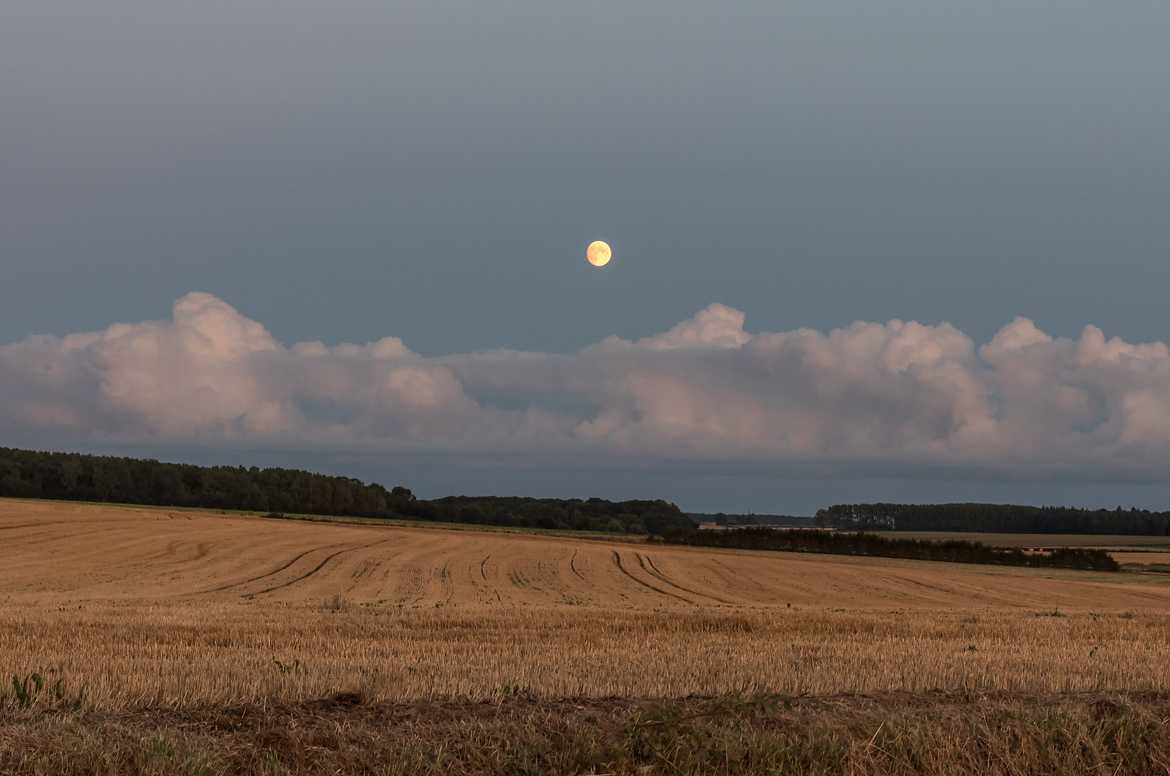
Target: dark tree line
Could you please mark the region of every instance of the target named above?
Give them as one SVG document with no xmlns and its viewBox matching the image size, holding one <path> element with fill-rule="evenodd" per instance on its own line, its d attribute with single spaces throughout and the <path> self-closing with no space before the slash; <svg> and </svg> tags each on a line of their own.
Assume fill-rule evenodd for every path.
<svg viewBox="0 0 1170 776">
<path fill-rule="evenodd" d="M 421 502 L 421 516 L 429 519 L 498 525 L 518 525 L 541 528 L 654 534 L 693 529 L 692 523 L 674 504 L 660 500 L 636 500 L 613 502 L 601 499 L 546 499 L 515 497 L 478 497 L 452 496 Z"/>
<path fill-rule="evenodd" d="M 350 516 L 395 516 L 412 500 L 409 490 L 399 488 L 389 491 L 380 485 L 368 485 L 351 478 L 327 476 L 303 471 L 220 466 L 206 467 L 130 458 L 26 451 L 0 448 L 0 496 L 73 500 L 150 505 L 179 506 L 270 512 L 293 512 Z"/>
<path fill-rule="evenodd" d="M 1170 512 L 1155 512 L 1135 509 L 1095 510 L 1066 507 L 1042 507 L 996 504 L 961 503 L 949 504 L 909 504 L 864 503 L 836 505 L 818 511 L 815 518 L 817 526 L 866 530 L 955 531 L 999 533 L 1056 533 L 1146 535 L 1170 535 Z"/>
<path fill-rule="evenodd" d="M 600 499 L 547 499 L 480 497 L 453 497 L 429 500 L 417 499 L 407 487 L 388 489 L 379 484 L 291 469 L 222 466 L 206 467 L 131 458 L 39 452 L 0 448 L 0 496 L 289 513 L 412 519 L 493 525 L 648 534 L 693 527 L 677 506 L 661 500 L 612 502 Z"/>
<path fill-rule="evenodd" d="M 865 533 L 812 530 L 780 530 L 764 528 L 694 531 L 668 535 L 667 540 L 672 543 L 712 547 L 871 556 L 966 563 L 1117 571 L 1120 567 L 1107 552 L 1098 549 L 1062 548 L 1046 552 L 1026 552 L 1016 548 L 996 548 L 980 543 L 960 540 L 934 541 L 888 537 Z"/>
</svg>

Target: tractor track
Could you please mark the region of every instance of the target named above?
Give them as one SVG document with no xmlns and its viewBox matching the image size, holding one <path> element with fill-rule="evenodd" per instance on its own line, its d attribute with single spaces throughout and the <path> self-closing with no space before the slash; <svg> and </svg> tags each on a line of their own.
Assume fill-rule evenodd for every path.
<svg viewBox="0 0 1170 776">
<path fill-rule="evenodd" d="M 390 538 L 364 545 L 358 545 L 342 549 L 327 556 L 315 567 L 307 573 L 286 582 L 252 593 L 242 594 L 241 597 L 250 599 L 285 588 L 311 577 L 323 569 L 333 559 L 343 554 L 357 550 L 364 549 L 388 542 Z"/>
<path fill-rule="evenodd" d="M 690 599 L 667 590 L 658 587 L 635 576 L 623 565 L 621 556 L 618 551 L 612 550 L 612 560 L 621 573 L 638 584 L 662 595 L 689 603 L 696 606 L 695 602 Z"/>
<path fill-rule="evenodd" d="M 635 553 L 642 569 L 652 576 L 664 583 L 679 590 L 724 604 L 733 605 L 734 602 L 678 584 L 661 572 L 649 556 L 644 556 L 640 553 Z"/>
<path fill-rule="evenodd" d="M 570 558 L 570 568 L 573 574 L 583 581 L 585 581 L 585 577 L 583 575 L 578 569 L 575 562 L 578 552 L 575 548 Z"/>
<path fill-rule="evenodd" d="M 309 549 L 300 553 L 279 567 L 271 571 L 240 581 L 226 584 L 216 587 L 194 593 L 195 595 L 215 593 L 240 587 L 259 580 L 273 576 L 289 568 L 303 558 L 313 553 L 322 550 L 329 549 L 340 545 L 326 545 Z"/>
</svg>

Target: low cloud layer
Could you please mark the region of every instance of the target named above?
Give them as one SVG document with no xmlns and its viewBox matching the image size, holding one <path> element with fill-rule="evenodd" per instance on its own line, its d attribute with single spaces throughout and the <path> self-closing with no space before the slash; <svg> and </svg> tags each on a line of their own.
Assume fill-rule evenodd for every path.
<svg viewBox="0 0 1170 776">
<path fill-rule="evenodd" d="M 1088 325 L 1077 339 L 1052 338 L 1027 319 L 1017 318 L 981 347 L 949 324 L 857 323 L 825 333 L 813 330 L 750 333 L 743 312 L 715 303 L 665 332 L 633 341 L 612 337 L 570 356 L 500 350 L 431 358 L 419 356 L 393 336 L 366 344 L 280 343 L 261 325 L 214 296 L 194 292 L 176 302 L 171 320 L 114 325 L 104 330 L 61 337 L 37 336 L 0 347 L 0 433 L 53 442 L 95 442 L 395 453 L 510 454 L 537 462 L 553 455 L 593 463 L 622 458 L 669 466 L 673 462 L 773 468 L 813 467 L 825 473 L 953 472 L 1016 478 L 1060 476 L 1170 481 L 1170 352 L 1164 343 L 1129 344 Z"/>
</svg>

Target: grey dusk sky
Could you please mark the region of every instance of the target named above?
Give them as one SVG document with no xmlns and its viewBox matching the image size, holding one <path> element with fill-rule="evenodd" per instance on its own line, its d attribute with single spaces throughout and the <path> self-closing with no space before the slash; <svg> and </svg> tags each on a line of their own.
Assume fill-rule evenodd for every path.
<svg viewBox="0 0 1170 776">
<path fill-rule="evenodd" d="M 458 492 L 668 498 L 687 508 L 806 513 L 845 500 L 987 500 L 1170 507 L 1170 361 L 1155 343 L 1170 341 L 1170 6 L 1164 2 L 862 0 L 769 2 L 339 2 L 10 0 L 0 11 L 0 344 L 0 443 L 158 455 L 180 460 L 296 465 L 410 485 L 427 496 Z M 191 413 L 163 412 L 175 373 L 202 388 L 183 399 Z M 582 251 L 595 238 L 611 242 L 615 260 L 602 271 L 588 267 Z M 392 337 L 397 346 L 337 348 Z M 83 342 L 54 339 L 81 332 L 103 332 Z"/>
</svg>

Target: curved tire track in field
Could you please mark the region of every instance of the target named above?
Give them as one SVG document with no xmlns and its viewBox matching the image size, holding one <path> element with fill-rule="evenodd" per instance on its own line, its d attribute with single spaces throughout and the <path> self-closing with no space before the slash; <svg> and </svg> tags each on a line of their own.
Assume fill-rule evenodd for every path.
<svg viewBox="0 0 1170 776">
<path fill-rule="evenodd" d="M 332 548 L 340 545 L 327 545 L 316 547 L 303 551 L 279 567 L 273 570 L 250 578 L 242 581 L 230 583 L 194 593 L 194 595 L 207 594 L 229 590 L 235 588 L 276 575 L 292 566 L 300 560 L 314 552 Z"/>
<path fill-rule="evenodd" d="M 300 576 L 288 581 L 253 593 L 244 594 L 240 597 L 251 598 L 285 588 L 304 580 L 314 575 L 320 571 L 333 559 L 343 554 L 357 550 L 366 549 L 389 541 L 391 540 L 387 539 L 369 544 L 350 547 L 340 550 L 331 554 L 326 557 L 315 567 L 308 572 Z"/>
<path fill-rule="evenodd" d="M 638 561 L 642 569 L 665 584 L 682 591 L 718 602 L 723 604 L 734 605 L 735 602 L 707 593 L 702 592 L 676 583 L 659 570 L 650 556 L 644 556 L 640 553 L 635 553 Z"/>
<path fill-rule="evenodd" d="M 694 605 L 695 602 L 685 597 L 663 589 L 649 583 L 635 576 L 623 565 L 621 556 L 618 551 L 612 550 L 612 559 L 615 565 L 621 573 L 638 584 L 662 595 L 686 602 Z"/>
<path fill-rule="evenodd" d="M 353 573 L 347 586 L 345 591 L 347 594 L 351 593 L 355 590 L 364 582 L 373 577 L 375 571 L 379 569 L 384 560 L 374 558 L 364 561 L 360 567 Z"/>
<path fill-rule="evenodd" d="M 586 579 L 576 566 L 575 562 L 578 552 L 575 548 L 570 558 L 570 568 L 573 574 L 583 581 Z"/>
<path fill-rule="evenodd" d="M 492 556 L 490 552 L 476 563 L 473 558 L 468 565 L 468 578 L 472 589 L 476 591 L 476 595 L 485 597 L 490 601 L 490 594 L 494 594 L 497 603 L 502 602 L 502 598 L 498 588 L 490 584 L 486 570 L 486 566 Z M 479 578 L 477 581 L 475 569 L 478 565 Z"/>
</svg>

